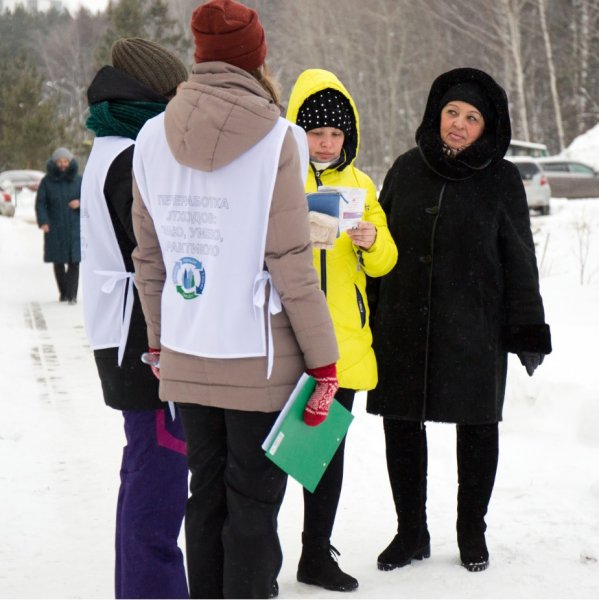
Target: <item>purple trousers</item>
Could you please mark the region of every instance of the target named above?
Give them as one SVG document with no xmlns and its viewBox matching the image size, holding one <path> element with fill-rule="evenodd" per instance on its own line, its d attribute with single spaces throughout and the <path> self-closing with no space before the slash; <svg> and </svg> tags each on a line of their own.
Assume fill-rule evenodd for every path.
<svg viewBox="0 0 599 600">
<path fill-rule="evenodd" d="M 188 493 L 188 470 L 184 437 L 181 420 L 178 415 L 173 421 L 166 407 L 156 410 L 123 411 L 125 432 L 127 444 L 124 448 L 120 474 L 121 482 L 118 498 L 116 522 L 115 598 L 189 598 L 182 553 L 177 542 L 183 520 Z"/>
</svg>

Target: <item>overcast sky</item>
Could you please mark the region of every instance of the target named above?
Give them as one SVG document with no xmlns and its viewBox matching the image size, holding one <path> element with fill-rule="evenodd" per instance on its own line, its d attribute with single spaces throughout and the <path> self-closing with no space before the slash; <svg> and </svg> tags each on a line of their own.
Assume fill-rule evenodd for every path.
<svg viewBox="0 0 599 600">
<path fill-rule="evenodd" d="M 105 9 L 107 5 L 107 0 L 62 0 L 63 5 L 71 12 L 75 12 L 80 6 L 84 6 L 93 12 L 99 11 Z M 4 0 L 3 4 L 5 8 L 13 8 L 17 4 L 27 5 L 27 0 Z M 40 10 L 44 10 L 50 3 L 46 0 L 39 0 L 38 5 Z"/>
</svg>

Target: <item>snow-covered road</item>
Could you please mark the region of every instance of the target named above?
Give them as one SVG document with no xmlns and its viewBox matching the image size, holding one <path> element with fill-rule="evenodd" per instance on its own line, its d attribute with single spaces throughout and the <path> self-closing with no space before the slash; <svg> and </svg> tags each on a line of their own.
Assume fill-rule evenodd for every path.
<svg viewBox="0 0 599 600">
<path fill-rule="evenodd" d="M 386 473 L 381 420 L 364 412 L 364 395 L 359 396 L 348 440 L 345 483 L 332 543 L 341 551 L 341 566 L 361 581 L 355 598 L 599 598 L 599 371 L 597 367 L 599 322 L 599 201 L 575 204 L 556 203 L 553 216 L 534 219 L 540 248 L 544 251 L 542 288 L 555 349 L 531 380 L 516 360 L 511 362 L 505 420 L 501 427 L 499 472 L 488 519 L 488 541 L 492 562 L 488 572 L 470 574 L 459 566 L 455 535 L 455 434 L 452 425 L 429 425 L 430 464 L 428 509 L 432 541 L 432 558 L 386 574 L 376 570 L 376 557 L 393 536 L 395 519 Z M 58 303 L 51 266 L 42 263 L 42 235 L 31 222 L 18 218 L 0 218 L 0 540 L 0 598 L 112 598 L 112 573 L 114 516 L 122 442 L 120 414 L 104 406 L 95 367 L 82 326 L 82 307 Z M 340 598 L 337 594 L 295 582 L 302 524 L 301 489 L 291 480 L 279 521 L 285 560 L 279 579 L 281 598 Z M 594 229 L 588 272 L 593 278 L 590 285 L 578 285 L 575 222 L 582 207 Z"/>
</svg>

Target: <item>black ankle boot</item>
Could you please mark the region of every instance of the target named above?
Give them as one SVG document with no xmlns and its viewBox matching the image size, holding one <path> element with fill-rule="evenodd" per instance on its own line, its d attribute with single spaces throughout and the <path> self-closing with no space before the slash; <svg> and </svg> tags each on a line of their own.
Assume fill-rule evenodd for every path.
<svg viewBox="0 0 599 600">
<path fill-rule="evenodd" d="M 498 424 L 488 425 L 457 425 L 458 496 L 457 501 L 457 538 L 462 566 L 471 572 L 478 572 L 487 569 L 490 562 L 485 537 L 486 526 L 485 517 L 493 490 L 498 462 Z"/>
<path fill-rule="evenodd" d="M 485 526 L 468 528 L 463 526 L 458 531 L 458 544 L 460 552 L 460 557 L 462 566 L 471 572 L 477 572 L 486 570 L 489 565 L 489 556 L 484 533 Z"/>
<path fill-rule="evenodd" d="M 340 553 L 331 545 L 329 540 L 317 538 L 308 539 L 302 536 L 303 546 L 302 552 L 298 566 L 297 578 L 299 582 L 318 586 L 328 590 L 343 592 L 353 591 L 358 588 L 358 581 L 353 577 L 342 571 L 339 566 L 336 558 Z"/>
<path fill-rule="evenodd" d="M 430 557 L 430 538 L 428 530 L 415 541 L 411 542 L 407 541 L 410 536 L 397 534 L 389 545 L 379 556 L 377 560 L 377 566 L 379 570 L 387 571 L 402 567 L 410 564 L 412 560 L 422 560 Z"/>
<path fill-rule="evenodd" d="M 397 534 L 389 545 L 378 557 L 377 566 L 379 570 L 390 570 L 408 565 L 413 560 L 420 560 L 430 557 L 430 536 L 428 532 L 426 510 L 427 488 L 427 469 L 428 457 L 426 431 L 424 423 L 391 419 L 384 419 L 387 467 L 397 516 Z"/>
<path fill-rule="evenodd" d="M 279 590 L 278 581 L 274 580 L 271 587 L 271 591 L 269 592 L 268 597 L 269 599 L 276 598 L 277 598 L 279 594 Z"/>
</svg>

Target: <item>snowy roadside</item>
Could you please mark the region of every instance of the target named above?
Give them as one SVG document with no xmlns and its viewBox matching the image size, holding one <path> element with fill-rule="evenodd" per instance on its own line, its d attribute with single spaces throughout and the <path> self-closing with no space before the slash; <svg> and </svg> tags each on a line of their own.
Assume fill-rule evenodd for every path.
<svg viewBox="0 0 599 600">
<path fill-rule="evenodd" d="M 455 434 L 452 425 L 429 425 L 429 517 L 433 553 L 430 559 L 386 574 L 376 570 L 376 557 L 393 536 L 395 519 L 386 472 L 381 419 L 365 414 L 363 394 L 356 401 L 355 419 L 348 438 L 345 483 L 332 544 L 341 550 L 341 566 L 361 581 L 353 598 L 599 598 L 599 373 L 595 343 L 599 333 L 599 274 L 585 287 L 578 284 L 577 236 L 571 226 L 579 218 L 577 211 L 586 210 L 585 219 L 596 225 L 599 218 L 599 200 L 578 203 L 556 202 L 553 216 L 535 219 L 539 253 L 543 252 L 542 289 L 555 349 L 531 380 L 515 358 L 511 363 L 504 422 L 501 426 L 499 473 L 488 519 L 488 540 L 492 561 L 490 570 L 472 575 L 459 566 L 455 535 Z M 0 395 L 3 417 L 0 423 L 0 497 L 0 598 L 109 598 L 113 596 L 112 579 L 114 515 L 122 439 L 120 414 L 105 407 L 91 354 L 83 330 L 81 305 L 58 304 L 51 267 L 42 263 L 41 233 L 27 220 L 0 218 L 1 285 L 0 290 Z M 340 598 L 340 594 L 298 584 L 295 579 L 302 525 L 301 489 L 291 480 L 279 521 L 285 559 L 279 581 L 282 598 Z M 599 226 L 590 250 L 588 274 L 599 268 Z"/>
</svg>

